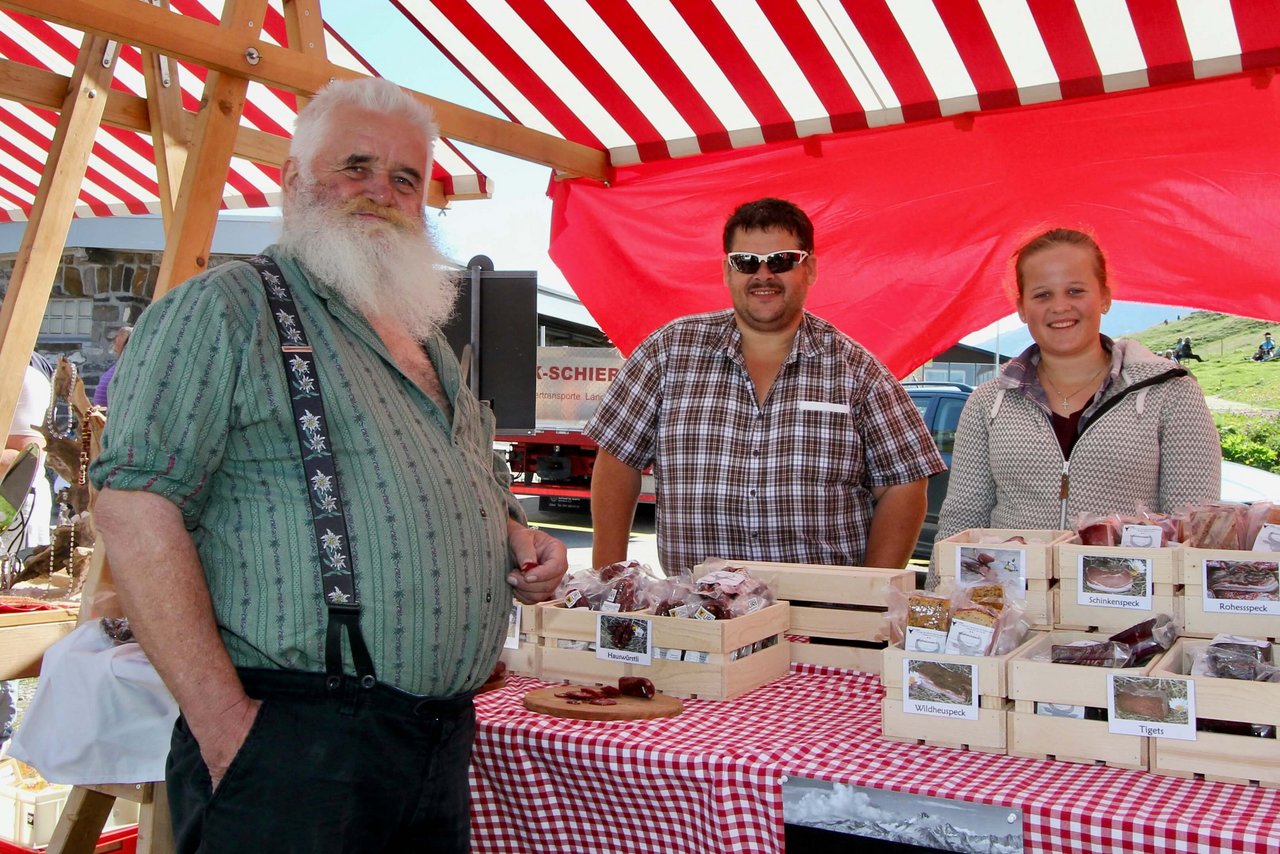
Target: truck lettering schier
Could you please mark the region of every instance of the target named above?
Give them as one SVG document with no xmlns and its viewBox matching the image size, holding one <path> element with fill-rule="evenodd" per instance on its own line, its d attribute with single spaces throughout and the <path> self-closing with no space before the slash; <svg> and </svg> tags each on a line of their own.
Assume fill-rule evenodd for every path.
<svg viewBox="0 0 1280 854">
<path fill-rule="evenodd" d="M 512 491 L 519 495 L 539 495 L 544 501 L 555 498 L 590 499 L 590 479 L 598 446 L 581 431 L 625 361 L 617 349 L 590 347 L 539 347 L 538 352 L 535 429 L 532 433 L 507 433 L 496 436 L 497 443 L 509 445 L 508 462 L 515 476 Z M 640 501 L 652 503 L 654 499 L 651 476 L 645 473 Z"/>
</svg>

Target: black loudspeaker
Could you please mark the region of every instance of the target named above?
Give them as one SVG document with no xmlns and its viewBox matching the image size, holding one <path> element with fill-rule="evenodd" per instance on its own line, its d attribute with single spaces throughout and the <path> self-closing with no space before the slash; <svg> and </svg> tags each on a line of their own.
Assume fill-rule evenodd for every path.
<svg viewBox="0 0 1280 854">
<path fill-rule="evenodd" d="M 459 275 L 461 279 L 456 313 L 443 331 L 463 367 L 473 391 L 494 410 L 498 432 L 534 430 L 535 421 L 538 326 L 537 301 L 537 274 L 533 271 L 494 271 L 492 262 L 486 256 L 476 256 Z"/>
</svg>

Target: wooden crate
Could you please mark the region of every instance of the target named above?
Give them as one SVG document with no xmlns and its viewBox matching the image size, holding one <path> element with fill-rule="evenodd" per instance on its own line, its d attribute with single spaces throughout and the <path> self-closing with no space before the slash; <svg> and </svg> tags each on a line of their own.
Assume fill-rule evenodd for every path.
<svg viewBox="0 0 1280 854">
<path fill-rule="evenodd" d="M 1007 664 L 1017 652 L 1033 642 L 1038 633 L 1033 633 L 1017 650 L 1001 656 L 965 656 L 940 653 L 908 652 L 895 646 L 889 646 L 884 651 L 881 679 L 886 691 L 882 706 L 882 735 L 885 739 L 993 753 L 1005 753 L 1007 745 L 1007 713 L 1010 708 L 1008 698 Z M 979 696 L 978 720 L 955 719 L 907 713 L 904 709 L 903 663 L 908 659 L 975 666 L 977 687 Z"/>
<path fill-rule="evenodd" d="M 1056 564 L 1059 582 L 1054 598 L 1054 628 L 1063 630 L 1098 631 L 1110 634 L 1140 622 L 1160 613 L 1168 614 L 1181 624 L 1182 593 L 1180 588 L 1182 551 L 1180 547 L 1156 548 L 1112 547 L 1064 543 L 1057 546 Z M 1151 609 L 1081 604 L 1078 600 L 1081 559 L 1090 556 L 1121 558 L 1137 558 L 1150 561 Z"/>
<path fill-rule="evenodd" d="M 1055 578 L 1054 563 L 1054 549 L 1059 544 L 1079 541 L 1076 532 L 1064 530 L 1012 529 L 967 529 L 937 542 L 934 547 L 934 560 L 942 578 L 956 578 L 957 560 L 960 547 L 987 546 L 1004 550 L 1019 550 L 1024 552 L 1026 577 L 1030 579 L 1047 580 Z M 1019 536 L 1027 541 L 1025 545 L 1014 543 L 982 543 L 984 539 L 1004 540 Z"/>
<path fill-rule="evenodd" d="M 509 672 L 516 674 L 537 677 L 540 673 L 541 646 L 540 641 L 540 611 L 537 606 L 517 602 L 512 604 L 517 612 L 517 646 L 513 648 L 504 645 L 500 658 L 507 666 Z"/>
<path fill-rule="evenodd" d="M 800 637 L 787 641 L 791 661 L 879 674 L 886 642 L 882 637 L 888 590 L 892 588 L 908 593 L 915 589 L 915 570 L 777 563 L 757 561 L 731 561 L 731 565 L 745 567 L 753 577 L 768 584 L 777 598 L 790 604 L 790 635 Z M 700 577 L 716 567 L 704 564 L 694 567 L 694 577 Z"/>
<path fill-rule="evenodd" d="M 1036 714 L 1036 703 L 1044 703 L 1101 708 L 1108 708 L 1108 674 L 1147 675 L 1155 664 L 1150 662 L 1142 667 L 1121 669 L 1053 663 L 1047 659 L 1051 646 L 1081 640 L 1106 640 L 1106 635 L 1057 630 L 1037 635 L 1032 643 L 1023 645 L 1009 661 L 1009 695 L 1013 702 L 1010 718 L 1009 754 L 1037 758 L 1054 758 L 1065 761 L 1104 764 L 1123 768 L 1146 769 L 1148 762 L 1148 737 L 1110 733 L 1107 721 L 1060 717 Z M 1038 655 L 1046 656 L 1046 660 L 1035 660 Z"/>
<path fill-rule="evenodd" d="M 1257 562 L 1280 563 L 1280 553 L 1271 552 L 1203 549 L 1185 547 L 1180 568 L 1183 585 L 1183 634 L 1210 639 L 1220 633 L 1280 640 L 1280 614 L 1225 613 L 1205 610 L 1205 561 Z M 1255 605 L 1259 603 L 1249 600 L 1237 600 L 1241 606 Z"/>
<path fill-rule="evenodd" d="M 1280 788 L 1280 739 L 1197 731 L 1197 740 L 1152 739 L 1150 770 L 1158 774 L 1244 784 L 1254 783 L 1269 788 Z M 1205 676 L 1189 676 L 1195 684 L 1196 718 L 1269 725 L 1280 728 L 1280 684 L 1227 679 Z M 1209 644 L 1206 640 L 1182 638 L 1154 665 L 1152 676 L 1187 677 L 1195 654 Z M 1280 661 L 1280 645 L 1272 645 L 1272 661 Z"/>
<path fill-rule="evenodd" d="M 0 615 L 0 679 L 6 680 L 33 677 L 39 674 L 44 651 L 54 643 L 71 633 L 77 625 L 75 612 L 67 610 L 34 611 Z"/>
<path fill-rule="evenodd" d="M 735 619 L 710 621 L 653 616 L 639 613 L 628 615 L 649 620 L 654 653 L 651 665 L 639 665 L 598 659 L 595 649 L 565 648 L 565 644 L 594 645 L 599 612 L 582 609 L 565 609 L 561 602 L 540 604 L 540 678 L 548 681 L 615 682 L 619 676 L 645 676 L 660 690 L 673 696 L 709 699 L 731 699 L 788 674 L 789 658 L 782 636 L 789 624 L 789 606 L 784 601 Z M 685 657 L 680 661 L 659 657 L 658 649 L 678 651 Z M 746 648 L 754 651 L 743 655 L 738 652 Z"/>
<path fill-rule="evenodd" d="M 1062 530 L 969 529 L 937 542 L 934 547 L 934 562 L 942 579 L 958 579 L 958 562 L 961 547 L 981 547 L 1022 552 L 1026 577 L 1026 620 L 1033 629 L 1051 629 L 1054 620 L 1055 548 L 1058 544 L 1078 541 L 1075 532 Z M 1027 541 L 1025 545 L 1014 543 L 982 543 L 983 539 L 1006 539 L 1019 536 Z"/>
</svg>

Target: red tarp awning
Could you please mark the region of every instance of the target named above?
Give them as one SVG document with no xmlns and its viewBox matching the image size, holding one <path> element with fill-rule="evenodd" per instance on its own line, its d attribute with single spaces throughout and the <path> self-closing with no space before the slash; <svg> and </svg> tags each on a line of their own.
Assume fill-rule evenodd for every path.
<svg viewBox="0 0 1280 854">
<path fill-rule="evenodd" d="M 734 205 L 764 195 L 783 195 L 803 207 L 815 222 L 819 274 L 807 306 L 865 344 L 899 375 L 1011 310 L 1009 258 L 1021 239 L 1050 224 L 1089 227 L 1109 254 L 1112 284 L 1118 299 L 1209 308 L 1249 316 L 1280 317 L 1280 83 L 1244 75 L 1189 86 L 980 115 L 974 120 L 942 120 L 881 132 L 857 132 L 621 169 L 611 188 L 585 182 L 556 183 L 551 255 L 585 304 L 625 353 L 658 325 L 681 314 L 729 306 L 721 275 L 720 230 Z"/>
<path fill-rule="evenodd" d="M 1280 61 L 1280 10 L 1273 0 L 1078 0 L 918 0 L 703 0 L 470 2 L 400 0 L 396 4 L 515 120 L 608 151 L 618 172 L 609 187 L 574 180 L 555 184 L 551 255 L 604 330 L 626 351 L 661 323 L 683 313 L 728 305 L 720 274 L 719 230 L 733 205 L 765 193 L 791 198 L 807 209 L 818 225 L 819 280 L 809 306 L 867 345 L 900 374 L 1011 309 L 1002 289 L 1007 258 L 1021 236 L 1039 223 L 1092 227 L 1112 256 L 1119 297 L 1280 318 L 1274 213 L 1280 202 L 1274 68 Z"/>
</svg>

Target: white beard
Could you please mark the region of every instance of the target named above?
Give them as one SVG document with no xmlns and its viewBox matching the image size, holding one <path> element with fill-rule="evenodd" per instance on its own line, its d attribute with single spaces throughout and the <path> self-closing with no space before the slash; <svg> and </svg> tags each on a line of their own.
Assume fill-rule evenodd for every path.
<svg viewBox="0 0 1280 854">
<path fill-rule="evenodd" d="M 279 244 L 366 318 L 395 322 L 417 341 L 426 341 L 453 315 L 458 289 L 457 279 L 444 267 L 445 258 L 436 250 L 422 219 L 412 219 L 378 208 L 393 220 L 378 222 L 355 217 L 329 202 L 311 184 L 299 189 L 293 205 L 285 212 Z"/>
</svg>

